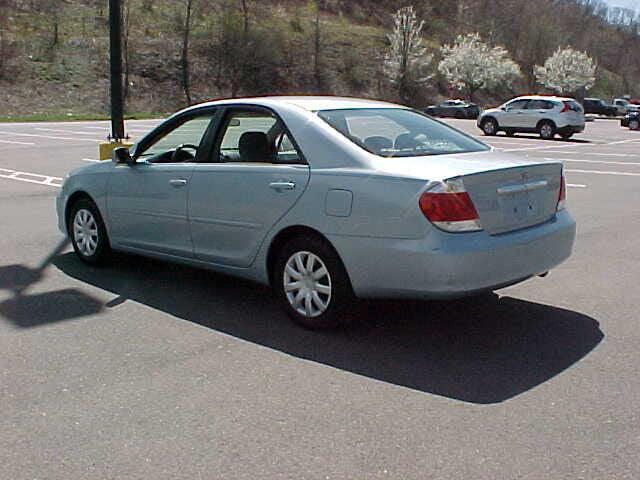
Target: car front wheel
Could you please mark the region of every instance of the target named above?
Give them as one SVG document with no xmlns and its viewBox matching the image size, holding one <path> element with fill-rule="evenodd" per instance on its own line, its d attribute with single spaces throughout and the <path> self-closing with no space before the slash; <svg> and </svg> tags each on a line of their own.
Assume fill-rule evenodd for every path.
<svg viewBox="0 0 640 480">
<path fill-rule="evenodd" d="M 110 248 L 105 226 L 99 211 L 94 203 L 90 199 L 83 198 L 75 202 L 70 211 L 68 225 L 69 234 L 74 250 L 80 259 L 86 263 L 94 265 L 102 263 L 106 258 L 110 252 Z"/>
<path fill-rule="evenodd" d="M 336 327 L 343 322 L 343 316 L 353 300 L 353 294 L 347 273 L 337 253 L 325 241 L 312 236 L 296 237 L 286 243 L 279 253 L 275 265 L 272 286 L 282 307 L 295 322 L 309 329 L 323 329 Z"/>
<path fill-rule="evenodd" d="M 494 119 L 490 118 L 482 121 L 481 128 L 484 134 L 488 136 L 492 136 L 497 134 L 498 126 L 497 122 Z"/>
<path fill-rule="evenodd" d="M 635 120 L 630 120 L 628 124 L 630 130 L 639 130 L 640 128 L 640 120 L 634 119 Z"/>
</svg>

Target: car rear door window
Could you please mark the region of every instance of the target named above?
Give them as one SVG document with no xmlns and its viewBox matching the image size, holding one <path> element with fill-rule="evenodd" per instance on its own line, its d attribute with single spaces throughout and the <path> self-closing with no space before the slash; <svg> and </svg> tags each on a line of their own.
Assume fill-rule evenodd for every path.
<svg viewBox="0 0 640 480">
<path fill-rule="evenodd" d="M 553 104 L 551 101 L 535 99 L 533 100 L 532 100 L 527 104 L 526 108 L 530 110 L 548 110 L 553 109 Z"/>
<path fill-rule="evenodd" d="M 303 163 L 298 151 L 281 121 L 272 113 L 266 110 L 240 109 L 229 111 L 223 123 L 219 146 L 219 161 L 226 162 L 263 163 L 273 164 L 278 163 Z"/>
</svg>

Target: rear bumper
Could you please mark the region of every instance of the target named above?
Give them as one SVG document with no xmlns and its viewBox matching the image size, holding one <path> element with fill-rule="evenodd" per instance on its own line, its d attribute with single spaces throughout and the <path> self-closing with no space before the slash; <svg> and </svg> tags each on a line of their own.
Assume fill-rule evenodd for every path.
<svg viewBox="0 0 640 480">
<path fill-rule="evenodd" d="M 360 297 L 405 298 L 451 298 L 499 288 L 522 281 L 530 277 L 550 270 L 571 256 L 577 226 L 568 211 L 562 210 L 551 220 L 540 225 L 513 232 L 492 236 L 484 232 L 461 234 L 448 234 L 434 229 L 424 240 L 391 239 L 359 239 L 340 237 L 329 237 L 345 262 L 355 293 Z"/>
</svg>

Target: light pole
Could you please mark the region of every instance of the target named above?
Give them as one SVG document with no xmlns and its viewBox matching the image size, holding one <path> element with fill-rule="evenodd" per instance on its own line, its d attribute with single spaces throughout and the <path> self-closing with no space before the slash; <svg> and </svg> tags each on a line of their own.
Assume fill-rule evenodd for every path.
<svg viewBox="0 0 640 480">
<path fill-rule="evenodd" d="M 110 49 L 110 80 L 111 102 L 111 138 L 117 141 L 125 139 L 123 112 L 122 65 L 122 50 L 121 46 L 122 42 L 121 28 L 122 18 L 121 0 L 109 0 Z"/>
</svg>

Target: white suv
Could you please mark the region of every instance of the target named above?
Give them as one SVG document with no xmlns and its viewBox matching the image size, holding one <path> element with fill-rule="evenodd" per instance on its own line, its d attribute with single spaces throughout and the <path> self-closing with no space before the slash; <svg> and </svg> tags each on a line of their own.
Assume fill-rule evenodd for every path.
<svg viewBox="0 0 640 480">
<path fill-rule="evenodd" d="M 503 131 L 510 136 L 517 132 L 538 133 L 544 139 L 552 139 L 557 134 L 566 139 L 570 138 L 574 133 L 582 132 L 585 127 L 584 111 L 581 105 L 573 99 L 551 96 L 523 96 L 511 100 L 497 108 L 486 110 L 478 117 L 477 126 L 487 135 L 496 135 L 499 131 Z"/>
</svg>

